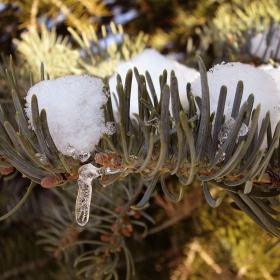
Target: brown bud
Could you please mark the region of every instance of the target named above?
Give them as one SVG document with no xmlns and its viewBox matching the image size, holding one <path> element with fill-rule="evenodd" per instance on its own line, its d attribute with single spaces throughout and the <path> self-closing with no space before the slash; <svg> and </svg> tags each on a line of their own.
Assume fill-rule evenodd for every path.
<svg viewBox="0 0 280 280">
<path fill-rule="evenodd" d="M 61 174 L 50 174 L 48 175 L 44 178 L 43 178 L 41 182 L 41 186 L 44 188 L 51 188 L 57 186 L 59 184 L 64 181 L 64 180 Z"/>
<path fill-rule="evenodd" d="M 140 215 L 139 211 L 135 211 L 134 215 L 132 216 L 136 219 L 139 219 L 141 217 L 141 213 Z"/>
<path fill-rule="evenodd" d="M 131 233 L 129 229 L 124 227 L 123 227 L 121 231 L 123 235 L 127 237 L 131 237 Z"/>
<path fill-rule="evenodd" d="M 122 208 L 120 207 L 115 207 L 114 211 L 117 213 L 120 213 L 122 210 Z"/>
<path fill-rule="evenodd" d="M 106 242 L 110 242 L 111 238 L 112 237 L 106 234 L 104 234 L 100 236 L 101 241 Z"/>
</svg>

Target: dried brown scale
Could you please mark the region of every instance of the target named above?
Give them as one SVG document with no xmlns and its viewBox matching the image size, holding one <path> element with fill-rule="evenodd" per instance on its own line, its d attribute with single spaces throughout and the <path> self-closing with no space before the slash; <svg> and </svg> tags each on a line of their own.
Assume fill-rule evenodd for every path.
<svg viewBox="0 0 280 280">
<path fill-rule="evenodd" d="M 276 189 L 280 190 L 280 173 L 276 172 L 275 173 L 272 169 L 268 168 L 266 171 L 266 172 L 270 177 L 272 186 L 278 188 Z"/>
<path fill-rule="evenodd" d="M 95 162 L 101 165 L 105 166 L 109 168 L 115 169 L 119 169 L 120 168 L 122 163 L 122 159 L 120 156 L 113 152 L 109 151 L 105 152 L 107 153 L 97 153 L 95 156 Z"/>
<path fill-rule="evenodd" d="M 1 169 L 1 173 L 4 175 L 7 175 L 13 172 L 14 171 L 14 167 L 12 166 L 10 167 L 4 167 Z"/>
</svg>

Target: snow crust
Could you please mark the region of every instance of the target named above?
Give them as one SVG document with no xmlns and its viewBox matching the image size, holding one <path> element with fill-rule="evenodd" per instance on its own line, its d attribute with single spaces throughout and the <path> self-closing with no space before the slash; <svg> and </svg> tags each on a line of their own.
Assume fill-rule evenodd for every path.
<svg viewBox="0 0 280 280">
<path fill-rule="evenodd" d="M 178 80 L 179 92 L 183 108 L 186 110 L 188 109 L 188 104 L 186 92 L 186 86 L 188 82 L 192 82 L 195 78 L 199 76 L 199 72 L 196 70 L 185 66 L 173 60 L 167 58 L 155 50 L 151 49 L 145 49 L 142 53 L 134 57 L 129 61 L 121 64 L 117 67 L 116 72 L 109 80 L 109 84 L 111 92 L 114 92 L 117 97 L 116 84 L 117 86 L 116 79 L 117 73 L 121 75 L 123 87 L 125 83 L 125 78 L 128 70 L 131 69 L 137 68 L 139 73 L 145 76 L 146 69 L 151 76 L 157 96 L 160 98 L 160 86 L 159 77 L 163 72 L 164 69 L 166 69 L 168 73 L 168 84 L 170 79 L 171 70 L 174 70 Z M 133 73 L 131 96 L 130 114 L 134 113 L 138 113 L 138 85 L 135 77 Z M 113 106 L 116 111 L 116 105 L 113 101 Z M 149 88 L 147 84 L 147 89 L 149 93 Z"/>
<path fill-rule="evenodd" d="M 210 69 L 207 73 L 210 95 L 210 108 L 211 112 L 216 111 L 221 87 L 224 84 L 227 88 L 227 96 L 224 113 L 226 117 L 226 120 L 230 118 L 237 84 L 239 80 L 243 80 L 244 86 L 243 97 L 241 103 L 242 105 L 246 100 L 251 93 L 255 95 L 254 107 L 261 103 L 260 121 L 265 117 L 267 111 L 271 111 L 270 112 L 272 130 L 273 132 L 280 118 L 280 72 L 276 69 L 265 70 L 256 68 L 252 66 L 237 62 L 235 63 L 219 64 Z M 201 96 L 201 82 L 199 77 L 192 84 L 192 91 L 194 95 Z M 265 142 L 261 148 L 265 148 Z"/>
<path fill-rule="evenodd" d="M 47 118 L 50 132 L 57 147 L 64 155 L 68 155 L 67 148 L 70 145 L 78 151 L 91 152 L 94 150 L 94 145 L 98 143 L 103 133 L 113 134 L 114 130 L 111 124 L 105 125 L 104 120 L 104 113 L 101 107 L 107 102 L 107 97 L 103 89 L 104 85 L 102 79 L 91 77 L 87 75 L 77 76 L 71 75 L 52 80 L 48 80 L 42 81 L 30 88 L 26 97 L 26 113 L 29 119 L 32 128 L 34 130 L 31 112 L 31 97 L 36 94 L 38 101 L 39 111 L 45 109 L 47 113 Z"/>
</svg>

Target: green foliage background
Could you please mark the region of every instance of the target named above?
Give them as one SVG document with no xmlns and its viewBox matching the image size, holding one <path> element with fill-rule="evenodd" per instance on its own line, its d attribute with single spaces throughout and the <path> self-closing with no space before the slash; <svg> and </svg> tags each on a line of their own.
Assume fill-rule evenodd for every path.
<svg viewBox="0 0 280 280">
<path fill-rule="evenodd" d="M 15 54 L 16 64 L 15 70 L 18 78 L 20 95 L 24 96 L 30 85 L 30 69 L 36 83 L 41 77 L 39 69 L 42 61 L 50 79 L 65 75 L 86 73 L 104 78 L 111 75 L 118 64 L 129 59 L 142 51 L 146 47 L 153 47 L 165 53 L 179 51 L 185 53 L 180 62 L 190 66 L 196 65 L 195 54 L 201 55 L 207 67 L 222 61 L 240 61 L 256 64 L 263 63 L 248 53 L 248 38 L 279 21 L 279 1 L 274 0 L 258 1 L 221 0 L 179 1 L 169 0 L 121 1 L 107 5 L 102 1 L 46 1 L 4 1 L 6 6 L 0 13 L 2 19 L 0 23 L 2 62 L 0 70 L 0 98 L 2 106 L 11 123 L 15 122 L 10 99 L 11 92 L 4 68 L 9 66 L 8 54 Z M 156 192 L 150 202 L 150 207 L 142 211 L 126 211 L 119 229 L 123 248 L 129 248 L 134 260 L 136 275 L 133 279 L 149 280 L 154 278 L 175 280 L 192 279 L 280 279 L 278 240 L 262 230 L 243 214 L 229 207 L 231 201 L 227 196 L 218 208 L 212 209 L 205 202 L 201 188 L 194 184 L 187 188 L 183 200 L 175 204 L 170 203 L 161 192 Z M 73 181 L 62 187 L 48 190 L 37 187 L 22 207 L 8 219 L 0 222 L 0 279 L 85 279 L 85 273 L 78 273 L 90 262 L 87 258 L 79 262 L 76 258 L 82 254 L 96 250 L 94 244 L 79 244 L 80 240 L 105 240 L 111 226 L 111 216 L 117 217 L 128 201 L 128 186 L 141 185 L 141 177 L 134 176 L 104 189 L 96 182 L 91 214 L 96 218 L 90 226 L 82 229 L 76 224 L 73 212 L 77 187 Z M 0 193 L 0 215 L 4 214 L 14 207 L 24 194 L 28 183 L 17 171 L 9 175 L 1 176 Z M 114 8 L 118 4 L 123 12 L 136 9 L 138 16 L 123 26 L 110 25 Z M 113 256 L 120 255 L 120 261 L 116 267 L 119 273 L 119 279 L 125 279 L 128 261 L 124 249 L 119 252 L 111 247 Z M 122 41 L 102 48 L 99 39 L 109 36 L 121 36 Z M 179 183 L 175 176 L 169 176 L 166 183 L 175 190 L 179 190 Z M 40 18 L 56 21 L 55 26 L 51 29 L 40 23 Z M 57 21 L 61 11 L 66 15 L 62 22 Z M 224 196 L 218 188 L 214 188 L 215 196 Z M 99 278 L 98 271 L 91 279 L 106 279 L 106 275 Z M 93 53 L 91 46 L 98 50 Z M 143 239 L 143 231 L 147 236 Z"/>
</svg>

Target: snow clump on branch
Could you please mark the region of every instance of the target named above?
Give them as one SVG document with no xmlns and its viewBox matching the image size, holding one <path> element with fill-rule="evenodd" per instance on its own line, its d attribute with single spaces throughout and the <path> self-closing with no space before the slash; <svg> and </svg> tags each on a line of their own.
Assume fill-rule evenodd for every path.
<svg viewBox="0 0 280 280">
<path fill-rule="evenodd" d="M 50 80 L 45 80 L 38 83 L 29 89 L 26 98 L 26 106 L 25 110 L 31 127 L 34 131 L 31 109 L 31 99 L 34 94 L 37 96 L 38 102 L 39 112 L 45 108 L 47 115 L 47 119 L 50 132 L 57 147 L 64 155 L 69 155 L 69 146 L 74 148 L 75 150 L 89 153 L 93 151 L 95 145 L 97 145 L 103 133 L 110 135 L 114 133 L 114 128 L 112 123 L 105 124 L 104 119 L 104 113 L 102 106 L 107 102 L 107 96 L 104 90 L 104 85 L 102 79 L 88 76 L 89 75 L 76 76 L 72 75 Z"/>
<path fill-rule="evenodd" d="M 216 65 L 207 72 L 208 82 L 210 94 L 210 112 L 216 111 L 220 93 L 220 89 L 223 84 L 227 87 L 227 97 L 224 112 L 227 121 L 231 116 L 231 112 L 234 101 L 235 94 L 238 81 L 242 80 L 244 85 L 243 95 L 241 105 L 247 100 L 248 96 L 252 93 L 254 94 L 254 107 L 261 103 L 260 122 L 265 116 L 268 110 L 270 112 L 270 116 L 272 132 L 275 130 L 277 124 L 280 119 L 280 72 L 276 69 L 271 69 L 266 71 L 262 69 L 259 69 L 249 65 L 237 62 L 233 63 L 224 63 Z M 194 95 L 201 96 L 201 82 L 199 77 L 192 84 L 191 88 Z M 263 143 L 262 148 L 265 148 L 266 143 Z"/>
<path fill-rule="evenodd" d="M 199 72 L 192 68 L 186 67 L 186 66 L 164 56 L 155 50 L 151 49 L 145 49 L 144 51 L 131 59 L 127 62 L 121 64 L 117 67 L 116 72 L 109 80 L 110 90 L 116 94 L 116 89 L 117 81 L 116 77 L 118 73 L 121 76 L 123 87 L 125 83 L 125 78 L 128 70 L 136 67 L 140 75 L 144 75 L 145 77 L 145 72 L 148 71 L 150 75 L 153 82 L 154 88 L 159 100 L 161 94 L 159 76 L 163 74 L 163 70 L 166 69 L 168 74 L 168 85 L 170 78 L 171 70 L 174 70 L 178 81 L 178 88 L 182 105 L 185 111 L 188 109 L 188 103 L 186 91 L 186 86 L 188 82 L 192 82 L 195 78 L 199 76 Z M 138 102 L 140 102 L 138 96 L 138 84 L 134 74 L 133 76 L 131 94 L 130 114 L 134 113 L 138 113 Z M 112 97 L 112 104 L 116 112 L 116 105 Z M 149 91 L 148 85 L 146 82 L 147 90 Z"/>
</svg>

